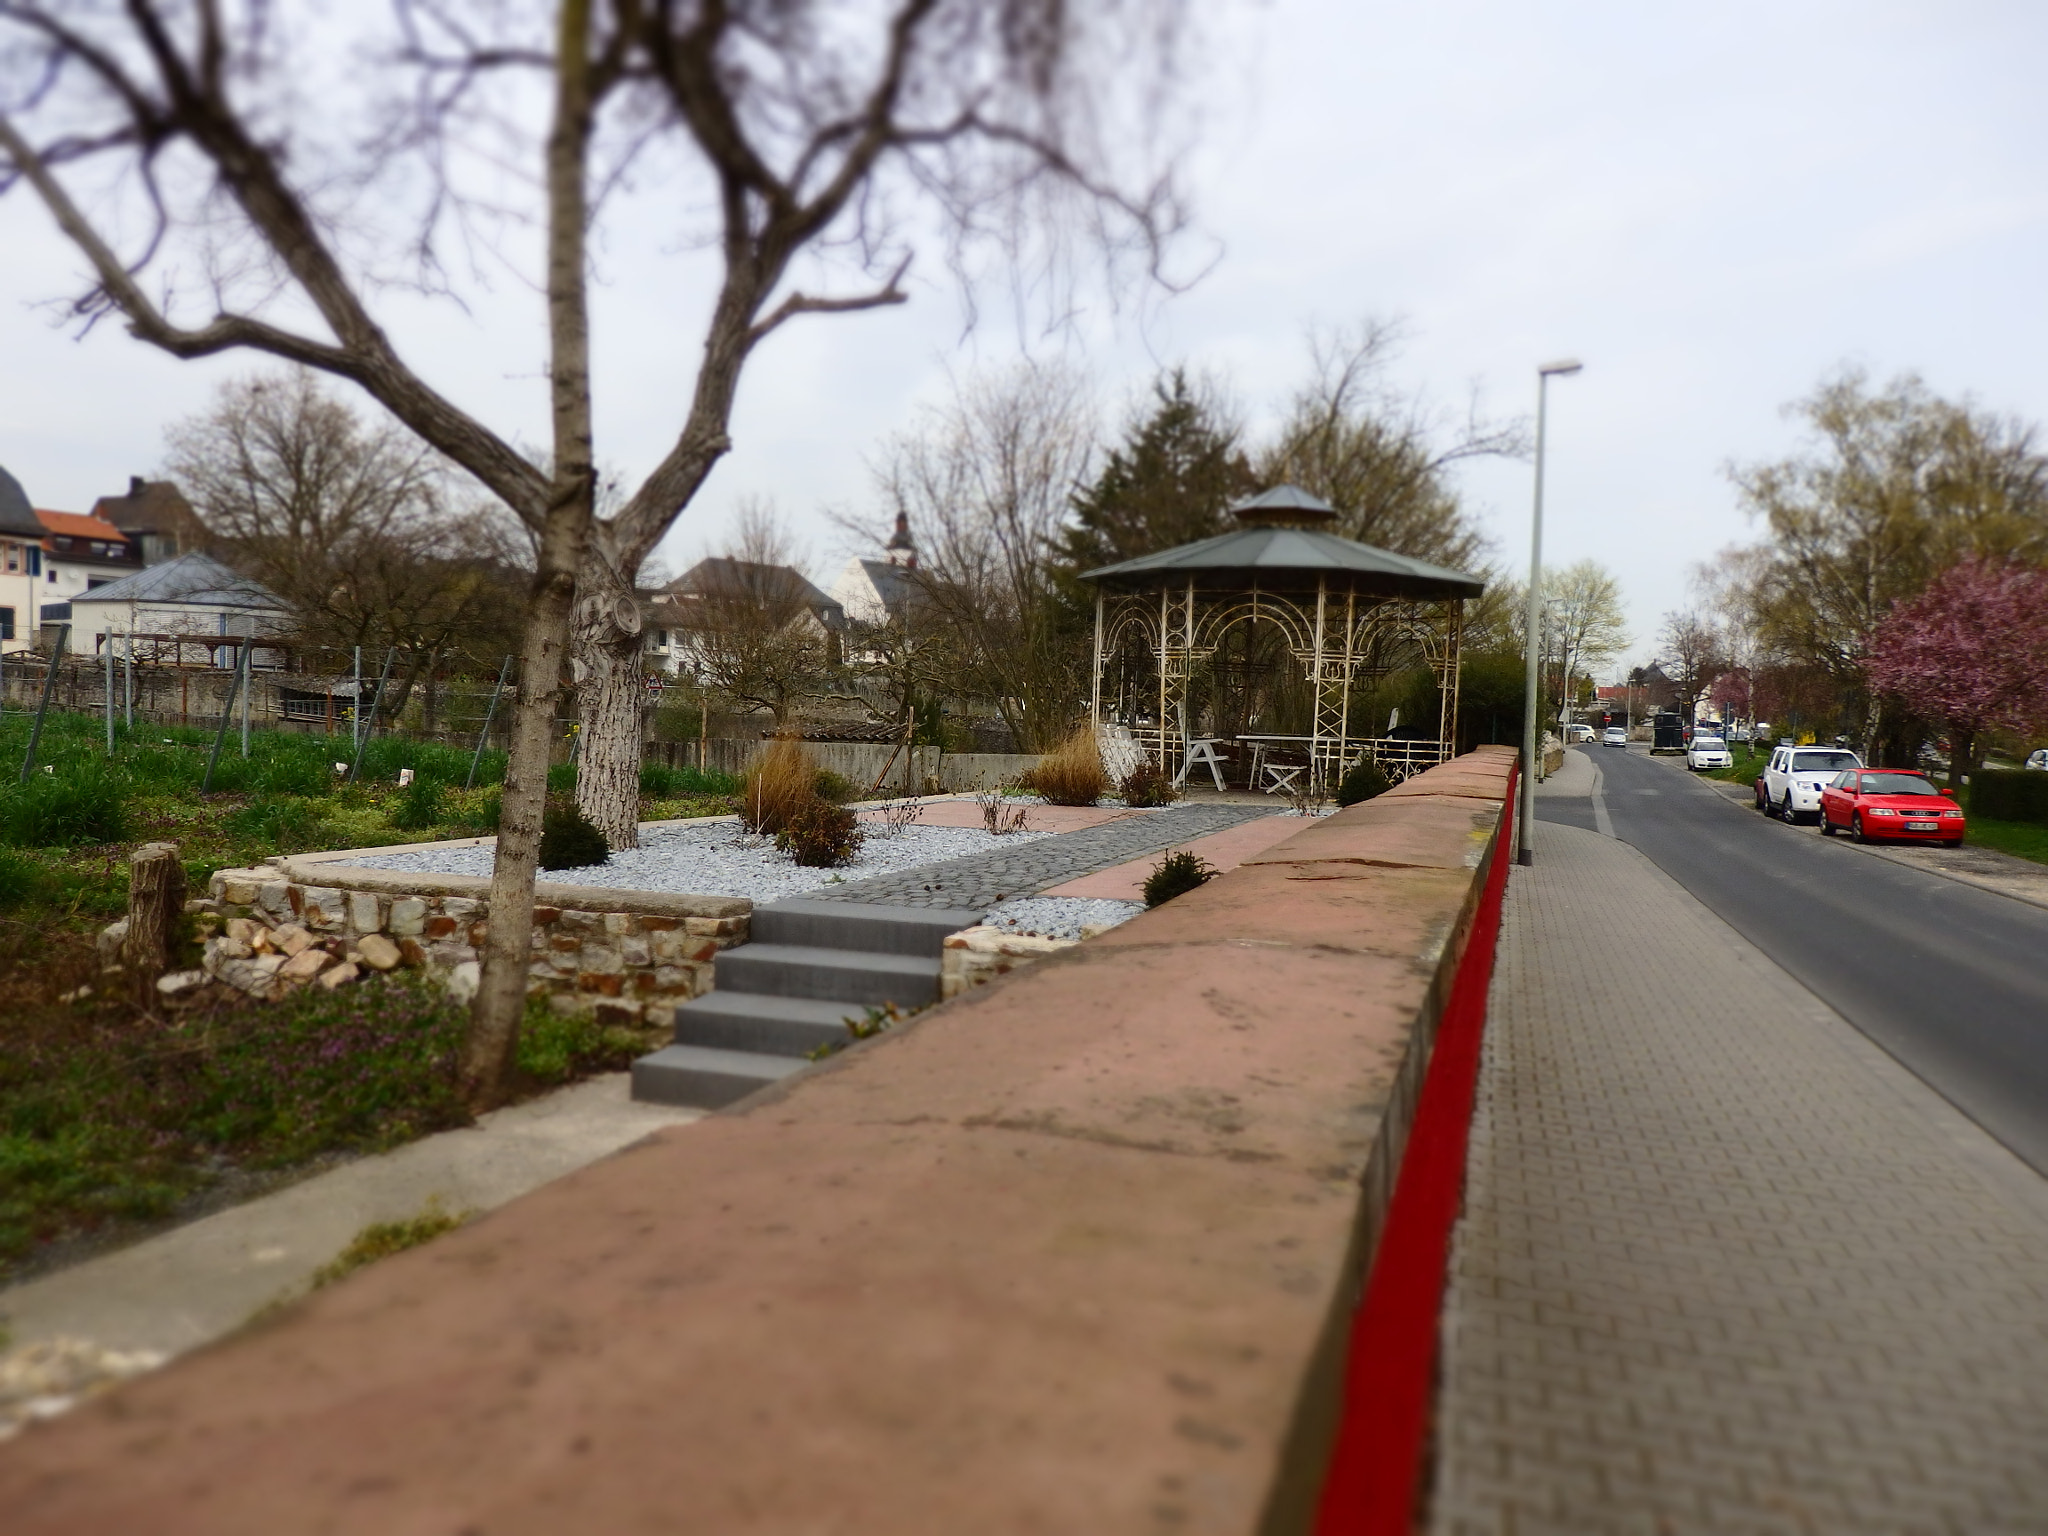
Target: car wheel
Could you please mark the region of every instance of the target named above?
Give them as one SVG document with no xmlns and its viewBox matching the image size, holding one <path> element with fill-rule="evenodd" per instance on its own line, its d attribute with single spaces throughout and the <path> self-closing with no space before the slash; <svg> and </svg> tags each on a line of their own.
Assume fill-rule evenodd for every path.
<svg viewBox="0 0 2048 1536">
<path fill-rule="evenodd" d="M 1958 838 L 1954 839 L 1943 839 L 1941 844 L 1944 848 L 1953 849 L 1960 848 L 1963 844 L 1963 838 Z"/>
<path fill-rule="evenodd" d="M 1836 835 L 1837 829 L 1823 809 L 1820 821 L 1820 831 L 1823 836 L 1832 837 Z"/>
<path fill-rule="evenodd" d="M 1770 807 L 1765 789 L 1760 781 L 1754 787 L 1755 807 L 1758 812 L 1766 815 L 1770 814 Z"/>
<path fill-rule="evenodd" d="M 1780 809 L 1780 815 L 1785 824 L 1797 826 L 1798 822 L 1798 816 L 1788 791 Z"/>
<path fill-rule="evenodd" d="M 1867 844 L 1870 840 L 1866 834 L 1859 814 L 1852 817 L 1850 828 L 1850 836 L 1852 841 L 1858 844 Z"/>
</svg>

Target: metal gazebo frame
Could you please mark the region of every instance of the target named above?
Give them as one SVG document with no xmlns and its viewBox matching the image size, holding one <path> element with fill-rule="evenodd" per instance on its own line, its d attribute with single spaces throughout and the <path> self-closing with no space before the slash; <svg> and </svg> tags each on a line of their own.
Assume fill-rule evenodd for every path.
<svg viewBox="0 0 2048 1536">
<path fill-rule="evenodd" d="M 1238 530 L 1083 574 L 1097 589 L 1091 722 L 1102 730 L 1104 663 L 1132 638 L 1156 661 L 1156 725 L 1133 734 L 1161 771 L 1174 776 L 1185 767 L 1189 736 L 1186 717 L 1190 676 L 1239 624 L 1274 624 L 1313 690 L 1312 729 L 1305 741 L 1311 790 L 1325 793 L 1351 764 L 1368 755 L 1395 781 L 1449 758 L 1454 753 L 1464 603 L 1485 589 L 1476 577 L 1350 540 L 1326 531 L 1339 514 L 1300 488 L 1283 484 L 1234 507 Z M 1436 740 L 1351 734 L 1348 721 L 1354 684 L 1386 674 L 1395 656 L 1418 652 L 1436 675 L 1441 702 Z"/>
</svg>

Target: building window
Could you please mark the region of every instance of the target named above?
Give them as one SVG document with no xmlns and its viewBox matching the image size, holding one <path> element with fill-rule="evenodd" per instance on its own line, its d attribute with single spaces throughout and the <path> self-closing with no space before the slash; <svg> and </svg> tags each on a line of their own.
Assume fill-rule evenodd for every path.
<svg viewBox="0 0 2048 1536">
<path fill-rule="evenodd" d="M 59 574 L 57 567 L 51 566 L 47 568 L 46 575 L 48 582 L 53 583 L 57 583 Z"/>
<path fill-rule="evenodd" d="M 21 555 L 20 546 L 11 543 L 6 546 L 6 568 L 9 573 L 18 573 L 21 569 Z"/>
<path fill-rule="evenodd" d="M 16 637 L 15 620 L 15 609 L 11 607 L 0 607 L 0 640 L 11 640 Z"/>
</svg>

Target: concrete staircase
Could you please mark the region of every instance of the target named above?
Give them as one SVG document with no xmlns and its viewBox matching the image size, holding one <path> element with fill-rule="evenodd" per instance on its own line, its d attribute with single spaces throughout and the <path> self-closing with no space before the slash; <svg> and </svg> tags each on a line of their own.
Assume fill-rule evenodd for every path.
<svg viewBox="0 0 2048 1536">
<path fill-rule="evenodd" d="M 749 943 L 719 953 L 714 964 L 714 990 L 676 1010 L 674 1043 L 634 1064 L 632 1092 L 636 1100 L 710 1108 L 722 1107 L 802 1069 L 816 1046 L 849 1040 L 846 1022 L 885 1002 L 915 1010 L 939 999 L 941 950 L 946 936 L 981 921 L 980 910 L 954 910 L 791 899 L 753 910 Z"/>
</svg>

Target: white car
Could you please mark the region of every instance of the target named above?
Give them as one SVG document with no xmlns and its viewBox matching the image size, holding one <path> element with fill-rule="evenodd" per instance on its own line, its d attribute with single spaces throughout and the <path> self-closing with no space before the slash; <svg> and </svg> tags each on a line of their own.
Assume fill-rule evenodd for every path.
<svg viewBox="0 0 2048 1536">
<path fill-rule="evenodd" d="M 2048 748 L 2043 748 L 2035 751 L 2028 756 L 2023 765 L 2025 770 L 2048 771 Z"/>
<path fill-rule="evenodd" d="M 1732 757 L 1724 740 L 1713 736 L 1696 735 L 1688 748 L 1687 761 L 1689 770 L 1696 771 L 1732 766 Z"/>
<path fill-rule="evenodd" d="M 1581 723 L 1573 723 L 1566 727 L 1568 741 L 1573 743 L 1590 742 L 1595 739 L 1595 732 L 1591 726 Z"/>
<path fill-rule="evenodd" d="M 1604 730 L 1602 737 L 1603 744 L 1610 747 L 1619 747 L 1626 748 L 1628 738 L 1626 729 L 1622 727 L 1609 727 Z"/>
<path fill-rule="evenodd" d="M 1794 825 L 1806 816 L 1818 817 L 1822 789 L 1839 773 L 1864 766 L 1855 753 L 1839 748 L 1781 746 L 1773 750 L 1764 772 L 1755 783 L 1756 809 Z"/>
</svg>

